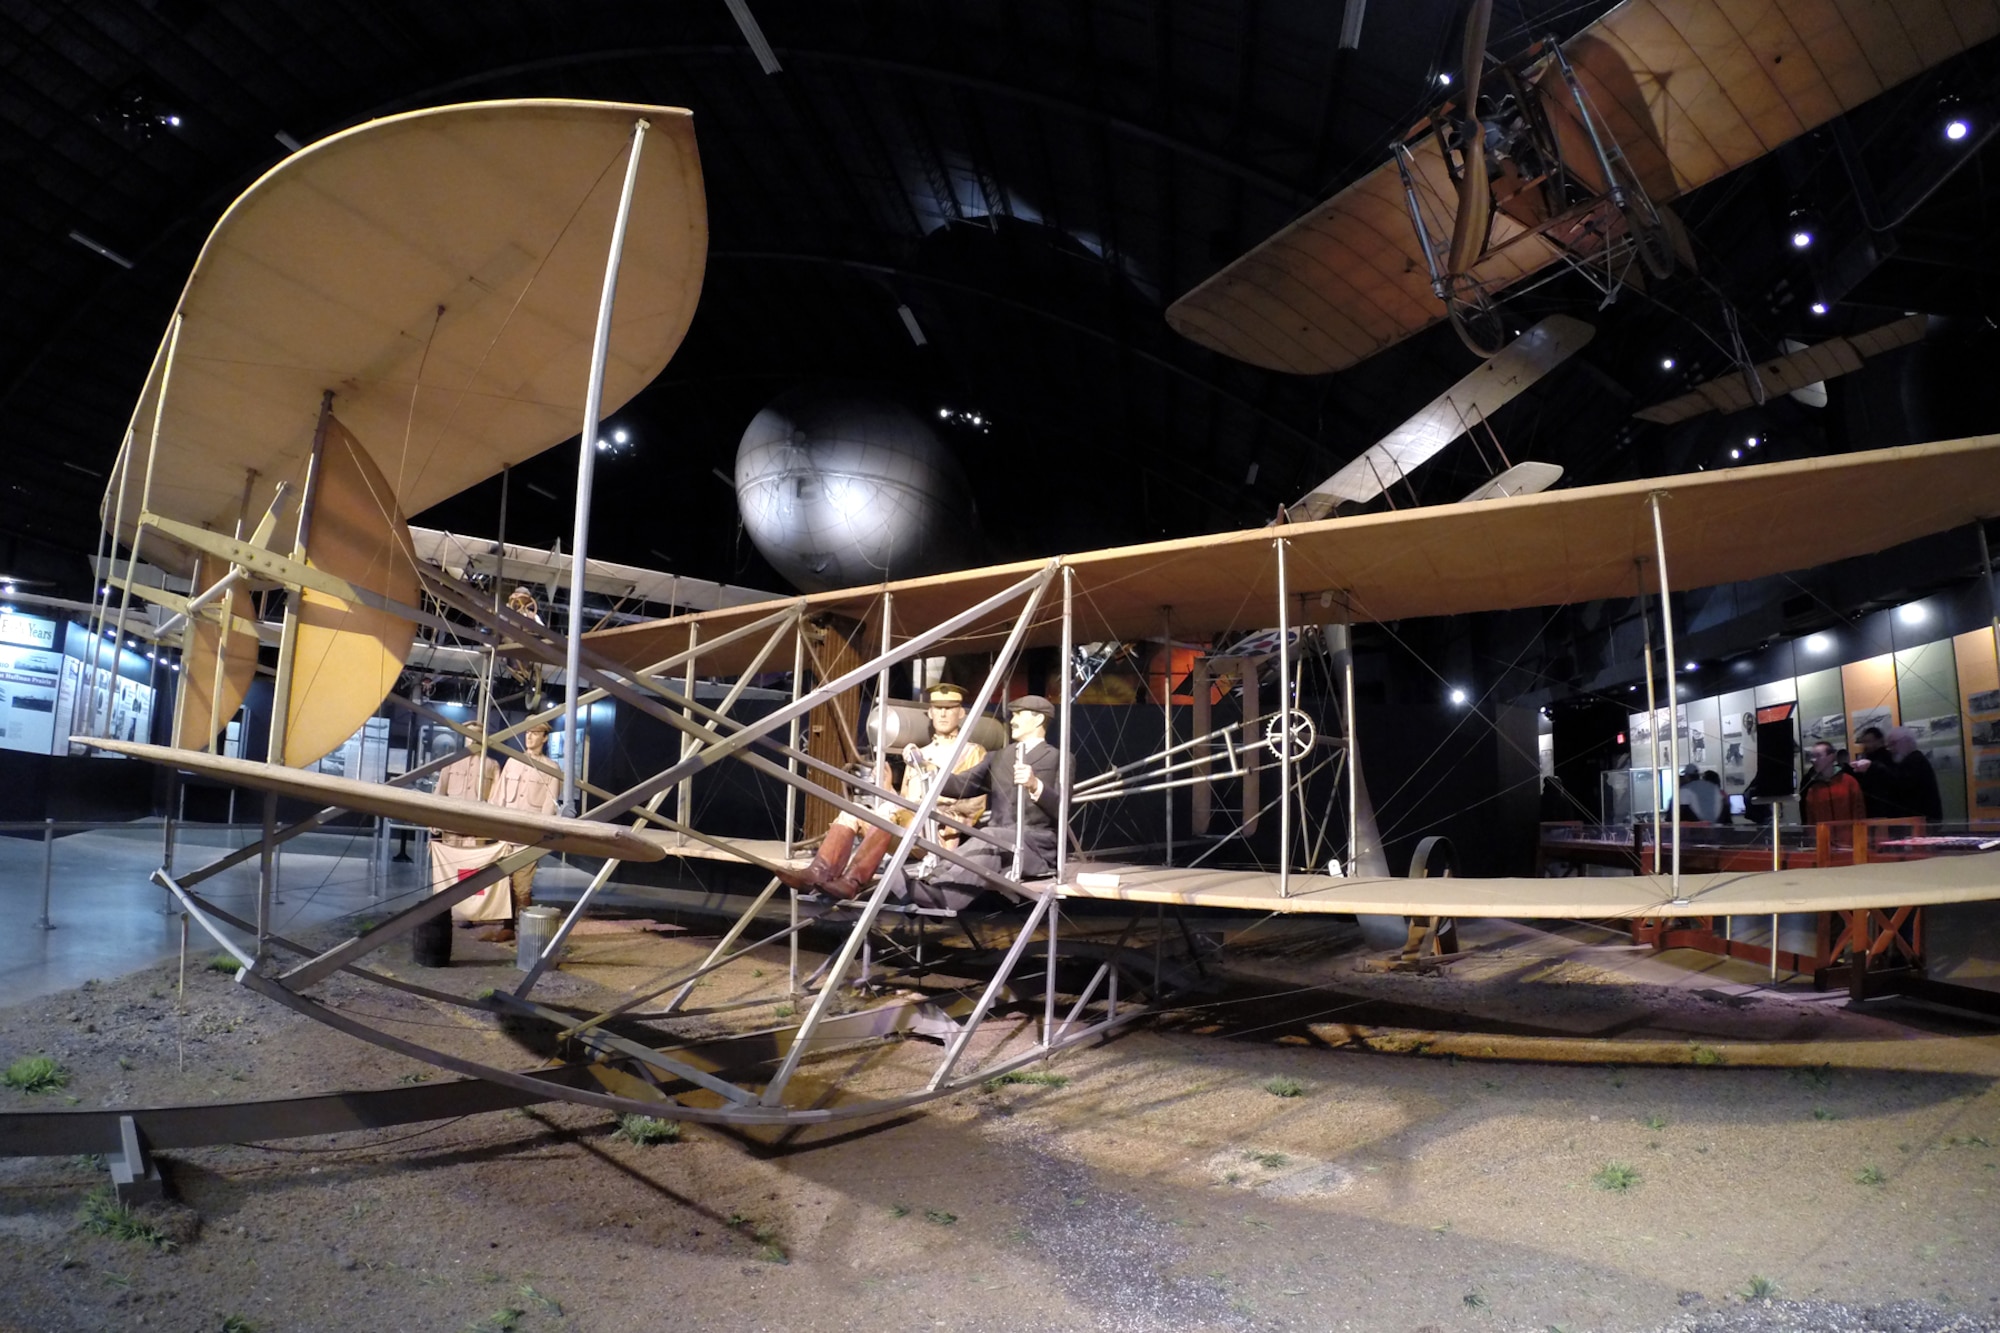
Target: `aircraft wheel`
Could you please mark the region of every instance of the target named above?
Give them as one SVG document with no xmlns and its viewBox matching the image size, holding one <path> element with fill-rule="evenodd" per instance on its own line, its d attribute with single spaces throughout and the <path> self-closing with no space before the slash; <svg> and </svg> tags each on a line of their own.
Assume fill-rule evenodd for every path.
<svg viewBox="0 0 2000 1333">
<path fill-rule="evenodd" d="M 1483 358 L 1490 357 L 1502 350 L 1509 340 L 1508 329 L 1498 307 L 1482 289 L 1471 283 L 1453 290 L 1447 298 L 1448 313 L 1452 326 L 1467 348 Z"/>
</svg>

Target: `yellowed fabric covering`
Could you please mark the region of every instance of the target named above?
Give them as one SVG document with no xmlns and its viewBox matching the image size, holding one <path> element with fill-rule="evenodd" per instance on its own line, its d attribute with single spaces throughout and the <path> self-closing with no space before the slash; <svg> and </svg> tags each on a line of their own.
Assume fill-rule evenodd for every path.
<svg viewBox="0 0 2000 1333">
<path fill-rule="evenodd" d="M 1675 907 L 1673 886 L 1667 876 L 1520 878 L 1333 879 L 1323 875 L 1293 875 L 1289 897 L 1279 898 L 1276 874 L 1132 866 L 1080 866 L 1077 873 L 1113 874 L 1117 885 L 1064 883 L 1063 896 L 1264 912 L 1517 917 L 1632 918 L 1655 916 L 1748 915 L 1972 902 L 2000 898 L 2000 852 L 1903 862 L 1777 872 L 1683 875 L 1680 895 L 1688 904 Z"/>
<path fill-rule="evenodd" d="M 149 493 L 155 513 L 228 531 L 254 469 L 249 511 L 262 513 L 278 481 L 301 475 L 323 390 L 390 482 L 405 512 L 415 513 L 579 431 L 603 271 L 635 120 L 649 121 L 622 263 L 602 405 L 611 414 L 658 374 L 683 338 L 700 292 L 708 240 L 705 201 L 690 115 L 682 109 L 600 102 L 524 100 L 439 107 L 372 121 L 318 142 L 280 162 L 234 201 L 213 229 L 176 307 L 184 320 L 170 372 L 160 356 L 134 408 L 136 463 L 143 469 L 163 383 L 166 391 Z M 173 565 L 169 547 L 149 544 L 149 558 Z"/>
<path fill-rule="evenodd" d="M 1350 595 L 1355 620 L 1369 621 L 1553 605 L 1657 591 L 1649 494 L 1660 491 L 1671 586 L 1684 590 L 1800 569 L 1871 552 L 2000 512 L 2000 434 L 1956 441 L 1256 529 L 1097 551 L 1066 558 L 1075 570 L 1076 641 L 1143 638 L 1158 632 L 1161 605 L 1172 605 L 1175 626 L 1201 634 L 1267 628 L 1277 622 L 1274 540 L 1287 541 L 1293 625 L 1338 622 Z M 890 583 L 898 626 L 908 632 L 945 620 L 1039 569 L 1042 562 L 1025 562 Z M 686 649 L 690 624 L 700 623 L 704 642 L 787 604 L 771 602 L 599 632 L 587 637 L 593 647 L 636 669 Z M 879 586 L 805 597 L 807 609 L 861 619 L 886 588 Z M 1002 643 L 1019 605 L 952 641 L 953 653 L 988 651 Z M 1060 640 L 1058 579 L 1027 642 L 1048 645 Z M 758 645 L 748 642 L 701 659 L 701 671 L 724 671 L 746 663 Z"/>
<path fill-rule="evenodd" d="M 283 762 L 294 767 L 311 764 L 346 741 L 375 712 L 394 687 L 415 635 L 412 621 L 307 589 L 301 596 Z M 417 604 L 418 579 L 411 555 L 407 522 L 379 469 L 351 433 L 335 418 L 328 421 L 312 502 L 306 553 L 307 564 L 406 605 Z"/>
</svg>

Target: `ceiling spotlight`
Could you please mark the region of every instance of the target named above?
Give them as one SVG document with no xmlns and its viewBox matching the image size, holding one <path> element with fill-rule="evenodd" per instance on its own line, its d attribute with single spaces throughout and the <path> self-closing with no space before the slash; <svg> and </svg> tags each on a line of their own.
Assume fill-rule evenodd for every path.
<svg viewBox="0 0 2000 1333">
<path fill-rule="evenodd" d="M 1447 72 L 1438 74 L 1438 82 L 1440 86 L 1450 86 L 1453 81 L 1452 75 Z"/>
<path fill-rule="evenodd" d="M 1902 606 L 1898 611 L 1898 617 L 1903 623 L 1911 625 L 1919 624 L 1925 621 L 1927 614 L 1925 607 L 1920 603 L 1913 603 Z"/>
<path fill-rule="evenodd" d="M 1671 371 L 1675 368 L 1676 362 L 1673 357 L 1669 356 L 1663 358 L 1661 364 L 1663 370 Z"/>
<path fill-rule="evenodd" d="M 620 428 L 614 430 L 611 436 L 613 443 L 622 445 L 628 442 L 630 437 L 626 430 Z"/>
<path fill-rule="evenodd" d="M 1815 238 L 1815 230 L 1810 212 L 1805 209 L 1794 209 L 1789 217 L 1790 242 L 1794 249 L 1803 251 L 1813 245 Z"/>
<path fill-rule="evenodd" d="M 1963 141 L 1970 134 L 1970 127 L 1967 121 L 1959 117 L 1954 117 L 1947 122 L 1944 128 L 1944 137 L 1949 141 L 1955 143 Z"/>
<path fill-rule="evenodd" d="M 1732 448 L 1730 452 L 1730 457 L 1734 460 L 1740 459 L 1742 450 L 1738 449 Z"/>
<path fill-rule="evenodd" d="M 1684 664 L 1684 671 L 1694 671 L 1699 669 L 1699 663 L 1694 661 L 1690 661 Z"/>
<path fill-rule="evenodd" d="M 1817 316 L 1822 316 L 1826 314 L 1828 309 L 1827 305 L 1823 302 L 1815 301 L 1810 307 L 1811 312 Z"/>
<path fill-rule="evenodd" d="M 1756 448 L 1760 442 L 1760 437 L 1754 435 L 1746 438 L 1746 445 L 1750 448 Z"/>
<path fill-rule="evenodd" d="M 1828 650 L 1832 642 L 1826 634 L 1816 633 L 1806 637 L 1805 646 L 1812 653 L 1822 653 Z"/>
<path fill-rule="evenodd" d="M 1467 701 L 1467 694 L 1462 688 L 1455 688 L 1451 690 L 1449 697 L 1451 704 L 1458 706 L 1462 706 Z"/>
</svg>

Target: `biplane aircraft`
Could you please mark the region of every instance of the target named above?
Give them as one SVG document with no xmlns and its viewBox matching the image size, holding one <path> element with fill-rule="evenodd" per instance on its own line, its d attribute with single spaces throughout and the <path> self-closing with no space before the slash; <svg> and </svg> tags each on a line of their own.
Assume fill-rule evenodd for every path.
<svg viewBox="0 0 2000 1333">
<path fill-rule="evenodd" d="M 1467 25 L 1462 77 L 1430 115 L 1394 143 L 1387 161 L 1179 298 L 1166 314 L 1175 330 L 1205 347 L 1262 367 L 1304 375 L 1342 371 L 1448 317 L 1473 352 L 1491 356 L 1508 336 L 1501 305 L 1508 291 L 1562 263 L 1610 293 L 1690 260 L 1669 203 L 2000 32 L 2000 5 L 1990 0 L 1801 0 L 1783 5 L 1739 0 L 1628 0 L 1564 43 L 1538 42 L 1518 57 L 1494 62 L 1484 49 L 1492 0 L 1473 0 Z"/>
<path fill-rule="evenodd" d="M 587 467 L 595 422 L 659 372 L 687 327 L 703 271 L 704 203 L 688 114 L 660 107 L 524 101 L 435 108 L 358 126 L 286 158 L 227 210 L 194 268 L 137 405 L 103 516 L 128 572 L 144 560 L 191 574 L 172 745 L 140 745 L 79 731 L 79 742 L 326 807 L 206 866 L 159 869 L 155 880 L 244 964 L 240 984 L 315 1021 L 522 1097 L 747 1127 L 798 1127 L 895 1112 L 1095 1038 L 1145 1012 L 1165 974 L 1130 950 L 1074 947 L 1064 908 L 1082 902 L 1299 914 L 1647 917 L 1873 909 L 2000 897 L 2000 855 L 1757 874 L 1668 874 L 1560 880 L 1331 874 L 1294 836 L 1294 789 L 1315 746 L 1294 693 L 1300 630 L 1694 588 L 1842 559 L 2000 512 L 2000 436 L 1341 518 L 1102 550 L 711 610 L 585 634 L 546 627 L 418 557 L 403 516 L 577 432 Z M 913 802 L 846 770 L 846 755 L 803 733 L 809 718 L 856 718 L 857 691 L 920 656 L 987 654 L 969 713 L 999 702 L 1026 648 L 1059 647 L 1060 827 L 1095 793 L 1124 784 L 1214 784 L 1230 771 L 1275 779 L 1279 858 L 1269 872 L 1105 860 L 1059 839 L 1055 875 L 1032 881 L 972 864 L 939 836 L 938 789 Z M 477 740 L 530 763 L 513 738 L 603 697 L 675 731 L 682 743 L 671 763 L 616 792 L 593 786 L 566 747 L 562 771 L 583 805 L 577 813 L 530 819 L 416 790 L 431 764 L 384 784 L 301 772 L 390 698 L 416 628 L 427 626 L 503 658 L 564 669 L 565 701 Z M 758 924 L 807 848 L 798 797 L 896 834 L 888 871 L 926 855 L 972 868 L 1007 900 L 1008 942 L 953 1012 L 904 991 L 848 1007 L 845 980 L 888 916 L 890 875 L 847 904 L 791 899 L 791 923 L 766 934 Z M 202 883 L 348 809 L 505 840 L 496 860 L 328 948 L 309 948 L 272 930 L 266 871 L 254 921 L 231 917 L 202 893 Z M 1075 646 L 1149 637 L 1164 614 L 1203 638 L 1277 627 L 1262 643 L 1239 643 L 1247 683 L 1275 665 L 1269 714 L 1256 710 L 1109 775 L 1070 771 Z M 721 858 L 769 876 L 702 963 L 654 980 L 605 1013 L 581 1014 L 536 999 L 536 985 L 621 862 Z M 514 989 L 453 996 L 367 965 L 371 954 L 554 849 L 603 858 L 602 868 Z M 814 975 L 781 982 L 811 1002 L 748 1057 L 675 1032 L 701 976 L 819 923 L 841 940 Z M 369 1025 L 321 993 L 334 974 L 544 1026 L 576 1060 L 524 1071 L 471 1060 Z M 284 591 L 268 762 L 224 758 L 216 746 L 255 666 L 259 631 L 244 592 L 253 585 Z M 726 838 L 694 826 L 690 787 L 720 764 L 743 765 L 788 792 L 784 820 L 763 839 Z M 794 1076 L 817 1055 L 914 1033 L 943 1043 L 914 1083 L 831 1094 Z M 791 699 L 751 719 L 736 710 L 751 679 L 790 664 Z M 1381 865 L 1361 820 L 1350 820 L 1345 868 Z M 107 626 L 150 591 L 115 579 Z M 695 677 L 735 682 L 715 704 L 693 689 Z M 467 731 L 409 698 L 399 706 Z M 571 577 L 589 571 L 579 539 Z M 1850 522 L 1810 521 L 1839 506 Z M 647 1042 L 621 1024 L 653 1023 Z"/>
</svg>

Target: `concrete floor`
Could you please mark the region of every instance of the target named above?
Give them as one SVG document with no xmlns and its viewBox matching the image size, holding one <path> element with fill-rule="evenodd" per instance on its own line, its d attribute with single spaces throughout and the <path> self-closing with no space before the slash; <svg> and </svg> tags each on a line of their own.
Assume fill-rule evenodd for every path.
<svg viewBox="0 0 2000 1333">
<path fill-rule="evenodd" d="M 0 836 L 0 1006 L 15 1004 L 95 978 L 110 978 L 175 956 L 180 948 L 181 912 L 149 877 L 162 864 L 163 827 L 156 821 L 71 832 L 47 841 L 37 835 Z M 285 846 L 278 857 L 278 890 L 272 919 L 275 933 L 293 935 L 311 926 L 357 912 L 394 911 L 408 905 L 427 883 L 427 856 L 421 838 L 411 838 L 411 861 L 377 860 L 377 845 L 367 831 L 305 834 Z M 258 838 L 257 826 L 183 828 L 177 832 L 174 863 L 184 873 Z M 254 916 L 258 866 L 254 858 L 199 885 L 201 895 L 244 920 Z M 587 871 L 548 861 L 536 876 L 537 897 L 571 902 L 590 880 Z M 218 948 L 198 924 L 189 926 L 189 957 L 206 961 Z M 45 883 L 51 929 L 42 928 Z"/>
</svg>

